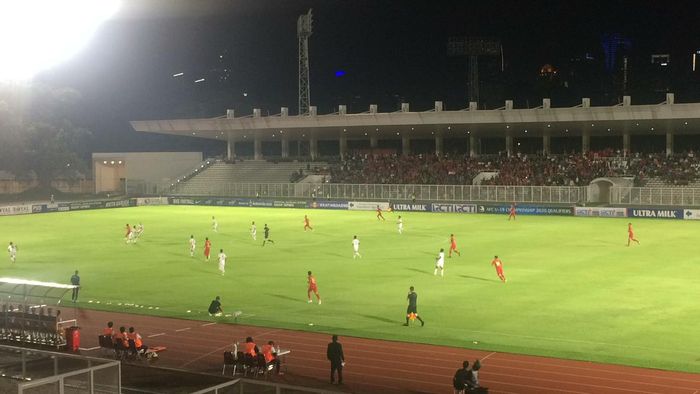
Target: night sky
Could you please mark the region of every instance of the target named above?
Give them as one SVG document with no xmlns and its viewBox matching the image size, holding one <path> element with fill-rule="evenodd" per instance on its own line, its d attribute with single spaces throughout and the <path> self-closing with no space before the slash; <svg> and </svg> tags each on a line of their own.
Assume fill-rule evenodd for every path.
<svg viewBox="0 0 700 394">
<path fill-rule="evenodd" d="M 604 34 L 617 34 L 631 41 L 629 53 L 635 64 L 646 64 L 651 53 L 671 53 L 672 73 L 680 80 L 689 77 L 690 54 L 700 47 L 700 1 L 445 1 L 417 2 L 406 1 L 268 0 L 235 1 L 231 0 L 137 0 L 127 1 L 119 15 L 105 25 L 82 52 L 72 60 L 41 75 L 38 79 L 51 85 L 74 87 L 84 95 L 86 124 L 95 133 L 95 151 L 197 150 L 211 149 L 211 143 L 168 136 L 141 135 L 131 131 L 128 120 L 220 116 L 233 107 L 240 116 L 251 113 L 253 107 L 262 108 L 264 114 L 277 114 L 281 106 L 289 106 L 291 114 L 297 111 L 297 57 L 296 18 L 313 7 L 314 32 L 310 40 L 311 102 L 323 113 L 334 112 L 339 104 L 348 104 L 350 113 L 365 111 L 370 103 L 378 103 L 381 111 L 396 111 L 400 102 L 409 102 L 413 110 L 431 109 L 433 100 L 444 100 L 447 110 L 467 107 L 467 59 L 447 57 L 446 45 L 449 36 L 490 37 L 502 40 L 505 70 L 500 74 L 500 59 L 485 59 L 480 72 L 484 81 L 499 79 L 498 87 L 485 94 L 495 103 L 510 97 L 520 108 L 543 97 L 537 86 L 538 69 L 545 63 L 565 71 L 572 58 L 588 55 L 602 64 L 603 54 L 601 39 Z M 564 93 L 553 97 L 553 106 L 568 104 L 579 92 Z M 692 91 L 677 93 L 677 101 L 696 99 Z M 642 66 L 635 68 L 637 80 L 642 81 Z M 197 78 L 206 78 L 205 82 L 194 84 Z"/>
</svg>

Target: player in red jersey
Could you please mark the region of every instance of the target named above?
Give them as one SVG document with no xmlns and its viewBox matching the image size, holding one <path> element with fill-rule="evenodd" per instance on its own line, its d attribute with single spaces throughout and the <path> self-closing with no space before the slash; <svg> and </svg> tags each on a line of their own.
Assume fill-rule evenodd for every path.
<svg viewBox="0 0 700 394">
<path fill-rule="evenodd" d="M 495 267 L 496 269 L 497 274 L 504 284 L 507 280 L 504 275 L 502 261 L 498 258 L 497 254 L 492 261 L 491 265 Z"/>
<path fill-rule="evenodd" d="M 450 237 L 450 247 L 448 255 L 449 258 L 450 256 L 451 258 L 453 250 L 458 256 L 461 256 L 460 252 L 457 250 L 457 246 L 456 241 L 454 234 L 451 234 Z"/>
<path fill-rule="evenodd" d="M 126 230 L 125 239 L 128 241 L 130 235 L 132 231 L 131 226 L 128 224 L 126 224 Z"/>
<path fill-rule="evenodd" d="M 312 230 L 314 229 L 310 226 L 310 222 L 306 214 L 304 217 L 304 231 L 307 231 L 307 229 Z"/>
<path fill-rule="evenodd" d="M 307 293 L 308 299 L 308 303 L 312 303 L 311 293 L 313 292 L 316 296 L 318 300 L 318 303 L 321 304 L 321 298 L 319 294 L 317 285 L 315 277 L 313 276 L 311 271 L 308 271 L 308 278 L 307 276 L 308 284 L 308 288 Z"/>
<path fill-rule="evenodd" d="M 632 240 L 638 244 L 641 244 L 640 243 L 635 237 L 633 228 L 631 223 L 628 223 L 628 241 L 627 246 L 629 247 Z"/>
<path fill-rule="evenodd" d="M 379 205 L 377 205 L 377 210 L 376 208 L 377 215 L 376 215 L 378 220 L 385 220 L 385 219 L 382 214 L 382 211 Z"/>
<path fill-rule="evenodd" d="M 205 238 L 204 252 L 205 258 L 206 256 L 206 261 L 209 261 L 211 249 L 211 242 L 208 238 Z"/>
<path fill-rule="evenodd" d="M 516 218 L 516 204 L 517 203 L 513 202 L 510 207 L 508 220 L 510 221 L 512 217 L 513 220 L 517 219 Z"/>
</svg>

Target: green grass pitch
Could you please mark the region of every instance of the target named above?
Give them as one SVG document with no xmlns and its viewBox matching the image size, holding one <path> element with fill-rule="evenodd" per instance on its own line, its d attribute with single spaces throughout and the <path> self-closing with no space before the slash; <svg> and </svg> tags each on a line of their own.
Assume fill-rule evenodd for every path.
<svg viewBox="0 0 700 394">
<path fill-rule="evenodd" d="M 79 268 L 83 285 L 79 305 L 83 307 L 207 320 L 206 308 L 213 297 L 220 294 L 225 312 L 243 311 L 238 323 L 308 330 L 357 336 L 429 343 L 699 372 L 700 326 L 700 258 L 696 250 L 697 222 L 632 219 L 640 245 L 626 246 L 627 219 L 519 216 L 516 222 L 508 222 L 505 215 L 403 213 L 405 232 L 399 236 L 395 220 L 399 213 L 386 213 L 386 222 L 378 222 L 373 212 L 283 209 L 162 206 L 33 215 L 0 218 L 0 240 L 19 244 L 17 264 L 11 265 L 7 256 L 1 261 L 2 276 L 68 283 L 72 271 Z M 435 257 L 441 247 L 448 248 L 449 233 L 455 233 L 462 256 L 446 259 L 444 278 L 433 275 Z M 407 290 L 412 284 L 419 295 L 417 308 L 427 324 L 403 327 Z M 324 304 L 306 303 L 306 272 L 310 269 L 315 274 Z M 143 222 L 146 232 L 136 244 L 126 245 L 123 240 L 125 223 Z M 496 253 L 502 258 L 508 283 L 500 283 L 490 262 Z M 229 257 L 225 277 L 218 274 L 215 255 L 221 247 Z M 275 244 L 262 247 L 262 226 L 269 223 Z M 353 260 L 351 241 L 354 234 L 360 239 L 363 259 Z M 213 259 L 203 262 L 204 236 L 213 241 Z M 195 235 L 198 249 L 194 258 L 189 257 L 188 238 Z M 254 243 L 248 231 L 252 220 L 258 225 L 258 240 Z M 302 232 L 304 213 L 309 215 L 314 231 Z M 211 231 L 211 215 L 218 217 L 219 233 Z M 232 316 L 216 320 L 233 322 Z"/>
</svg>

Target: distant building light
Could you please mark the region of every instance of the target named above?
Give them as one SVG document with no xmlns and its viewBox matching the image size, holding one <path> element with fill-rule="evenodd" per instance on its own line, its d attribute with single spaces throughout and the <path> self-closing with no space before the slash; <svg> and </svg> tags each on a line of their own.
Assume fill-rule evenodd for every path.
<svg viewBox="0 0 700 394">
<path fill-rule="evenodd" d="M 115 161 L 111 161 L 110 164 L 115 164 Z"/>
<path fill-rule="evenodd" d="M 180 77 L 184 75 L 184 72 L 178 72 L 180 73 L 173 74 L 172 77 Z"/>
<path fill-rule="evenodd" d="M 198 83 L 206 81 L 205 80 L 205 78 L 201 78 L 196 80 L 195 79 L 194 83 Z"/>
<path fill-rule="evenodd" d="M 243 96 L 246 97 L 248 96 L 248 93 L 247 92 L 243 92 Z"/>
<path fill-rule="evenodd" d="M 104 163 L 106 166 L 107 162 L 108 161 L 103 161 L 103 165 Z"/>
<path fill-rule="evenodd" d="M 661 62 L 660 65 L 663 66 L 668 66 L 668 62 Z"/>
<path fill-rule="evenodd" d="M 122 163 L 121 159 L 119 162 L 118 160 L 118 164 L 122 164 Z"/>
</svg>

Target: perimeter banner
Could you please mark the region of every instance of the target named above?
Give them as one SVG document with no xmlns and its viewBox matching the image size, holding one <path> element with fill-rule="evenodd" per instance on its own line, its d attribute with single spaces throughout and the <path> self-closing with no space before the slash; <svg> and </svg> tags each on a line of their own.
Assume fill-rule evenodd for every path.
<svg viewBox="0 0 700 394">
<path fill-rule="evenodd" d="M 573 209 L 570 207 L 548 206 L 523 205 L 516 207 L 516 214 L 531 215 L 544 215 L 565 216 L 569 216 L 573 215 Z M 478 205 L 478 213 L 487 213 L 508 214 L 510 211 L 510 205 Z"/>
<path fill-rule="evenodd" d="M 457 213 L 477 213 L 477 204 L 463 204 L 441 203 L 432 203 L 431 206 L 432 212 Z"/>
<path fill-rule="evenodd" d="M 574 215 L 584 217 L 627 217 L 627 209 L 619 207 L 574 207 Z"/>
<path fill-rule="evenodd" d="M 29 214 L 33 213 L 33 208 L 31 204 L 26 205 L 1 206 L 0 207 L 0 216 L 18 215 L 25 214 Z"/>
<path fill-rule="evenodd" d="M 646 208 L 628 208 L 628 217 L 650 218 L 671 219 L 684 219 L 684 209 L 668 209 Z"/>
<path fill-rule="evenodd" d="M 683 219 L 688 220 L 700 220 L 700 209 L 685 209 L 684 212 Z"/>
<path fill-rule="evenodd" d="M 377 206 L 383 210 L 389 210 L 390 206 L 389 202 L 354 201 L 348 202 L 348 210 L 361 210 L 372 211 L 377 209 Z"/>
</svg>

